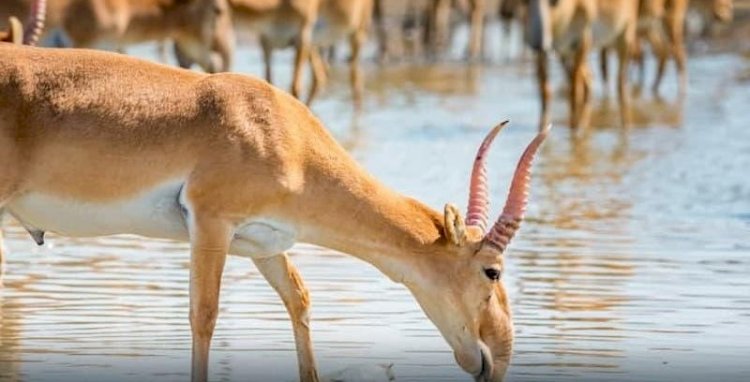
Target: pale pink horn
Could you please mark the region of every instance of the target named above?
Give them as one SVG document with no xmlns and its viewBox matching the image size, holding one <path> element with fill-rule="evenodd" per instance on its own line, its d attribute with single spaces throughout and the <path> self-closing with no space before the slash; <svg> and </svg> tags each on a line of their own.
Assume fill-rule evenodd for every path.
<svg viewBox="0 0 750 382">
<path fill-rule="evenodd" d="M 484 238 L 484 243 L 489 245 L 502 252 L 503 252 L 519 227 L 525 211 L 530 183 L 531 168 L 533 160 L 538 149 L 547 136 L 552 125 L 549 125 L 537 134 L 534 139 L 527 147 L 517 165 L 503 212 L 494 225 Z"/>
<path fill-rule="evenodd" d="M 37 44 L 43 29 L 46 16 L 46 0 L 35 0 L 32 4 L 32 8 L 31 13 L 25 27 L 23 35 L 23 44 L 34 46 Z"/>
<path fill-rule="evenodd" d="M 487 153 L 492 143 L 502 128 L 510 122 L 506 120 L 493 128 L 485 138 L 480 146 L 476 155 L 471 175 L 470 184 L 470 191 L 467 212 L 465 221 L 467 226 L 474 226 L 480 228 L 481 232 L 485 233 L 487 228 L 489 217 L 489 198 L 486 169 L 485 165 Z"/>
</svg>

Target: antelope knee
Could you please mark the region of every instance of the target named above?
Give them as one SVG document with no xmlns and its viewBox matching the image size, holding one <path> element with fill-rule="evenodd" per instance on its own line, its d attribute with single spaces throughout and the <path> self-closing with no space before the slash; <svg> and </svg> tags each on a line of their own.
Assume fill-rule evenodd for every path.
<svg viewBox="0 0 750 382">
<path fill-rule="evenodd" d="M 212 306 L 202 305 L 195 308 L 191 308 L 189 316 L 190 323 L 193 334 L 202 337 L 210 337 L 213 333 L 213 332 L 218 314 L 218 307 Z"/>
<path fill-rule="evenodd" d="M 299 276 L 295 272 L 289 276 L 291 277 L 293 288 L 293 297 L 286 302 L 287 307 L 290 312 L 293 319 L 303 323 L 307 323 L 309 319 L 309 311 L 311 304 L 310 302 L 309 291 L 304 284 Z"/>
</svg>

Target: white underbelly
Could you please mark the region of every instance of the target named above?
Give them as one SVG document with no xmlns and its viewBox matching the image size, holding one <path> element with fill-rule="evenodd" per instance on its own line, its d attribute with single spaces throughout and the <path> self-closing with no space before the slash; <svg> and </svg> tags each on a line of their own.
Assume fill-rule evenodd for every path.
<svg viewBox="0 0 750 382">
<path fill-rule="evenodd" d="M 230 247 L 230 254 L 246 257 L 255 258 L 261 258 L 280 254 L 288 250 L 295 244 L 297 237 L 296 229 L 291 225 L 277 220 L 255 217 L 245 222 L 241 223 L 236 229 L 234 237 Z"/>
<path fill-rule="evenodd" d="M 28 228 L 33 228 L 43 231 L 53 232 L 66 236 L 100 236 L 116 234 L 135 234 L 150 237 L 184 240 L 188 239 L 188 233 L 179 202 L 179 195 L 184 181 L 176 181 L 155 187 L 131 198 L 105 202 L 93 202 L 34 192 L 27 193 L 11 201 L 7 207 L 10 213 Z"/>
<path fill-rule="evenodd" d="M 129 199 L 106 202 L 92 202 L 61 197 L 35 192 L 28 193 L 14 199 L 7 205 L 7 209 L 17 220 L 31 231 L 53 232 L 63 236 L 80 237 L 89 237 L 122 234 L 132 234 L 155 238 L 189 241 L 189 232 L 185 216 L 191 214 L 190 207 L 180 196 L 185 181 L 175 181 L 154 188 Z M 251 217 L 237 225 L 229 252 L 235 255 L 258 258 L 279 254 L 291 248 L 296 240 L 296 229 L 290 224 L 273 219 L 257 216 Z"/>
<path fill-rule="evenodd" d="M 129 199 L 98 203 L 59 197 L 53 195 L 31 192 L 14 199 L 8 204 L 7 209 L 17 220 L 31 231 L 53 232 L 65 236 L 87 237 L 123 234 L 132 234 L 150 237 L 185 241 L 189 241 L 190 236 L 184 214 L 190 214 L 190 206 L 181 201 L 180 194 L 184 184 L 183 180 L 158 186 Z M 248 219 L 237 225 L 229 251 L 233 255 L 255 258 L 277 255 L 293 247 L 297 237 L 296 229 L 293 225 L 273 219 L 257 216 Z"/>
</svg>

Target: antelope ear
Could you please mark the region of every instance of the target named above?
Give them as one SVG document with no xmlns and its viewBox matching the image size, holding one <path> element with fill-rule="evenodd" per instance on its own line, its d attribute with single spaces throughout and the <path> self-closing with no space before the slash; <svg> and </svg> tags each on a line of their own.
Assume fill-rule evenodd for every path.
<svg viewBox="0 0 750 382">
<path fill-rule="evenodd" d="M 448 240 L 455 245 L 462 246 L 466 241 L 466 228 L 464 220 L 456 206 L 449 203 L 445 205 L 444 220 L 445 234 Z"/>
<path fill-rule="evenodd" d="M 10 27 L 7 35 L 3 37 L 3 41 L 10 42 L 17 45 L 21 45 L 23 41 L 23 27 L 21 23 L 18 19 L 14 17 L 9 17 L 9 25 Z"/>
</svg>

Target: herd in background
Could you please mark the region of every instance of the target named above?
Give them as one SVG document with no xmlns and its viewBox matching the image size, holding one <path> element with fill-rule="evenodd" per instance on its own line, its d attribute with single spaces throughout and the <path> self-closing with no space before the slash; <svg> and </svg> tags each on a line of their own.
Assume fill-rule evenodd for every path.
<svg viewBox="0 0 750 382">
<path fill-rule="evenodd" d="M 22 27 L 19 22 L 35 12 L 46 13 L 43 45 L 85 48 L 102 48 L 123 52 L 128 45 L 152 41 L 163 47 L 172 44 L 177 64 L 186 68 L 196 65 L 208 72 L 229 71 L 232 65 L 236 36 L 250 34 L 257 38 L 263 53 L 266 80 L 272 82 L 272 53 L 276 49 L 295 48 L 291 92 L 294 96 L 311 103 L 327 81 L 327 62 L 339 42 L 348 40 L 351 90 L 355 105 L 361 105 L 364 81 L 360 63 L 363 47 L 370 33 L 376 42 L 378 60 L 383 63 L 417 54 L 431 61 L 444 57 L 457 25 L 469 23 L 469 36 L 466 57 L 469 62 L 480 60 L 485 50 L 485 21 L 497 16 L 506 32 L 518 22 L 527 46 L 534 53 L 541 105 L 540 128 L 549 122 L 549 106 L 552 92 L 549 80 L 549 58 L 552 53 L 558 58 L 568 78 L 569 125 L 574 128 L 587 126 L 590 112 L 593 76 L 588 64 L 590 54 L 599 50 L 602 79 L 608 80 L 608 52 L 615 52 L 618 60 L 617 83 L 621 125 L 630 123 L 629 69 L 632 61 L 640 68 L 639 83 L 643 83 L 644 51 L 651 51 L 657 59 L 657 73 L 651 89 L 658 92 L 668 61 L 676 62 L 680 95 L 686 91 L 685 21 L 690 6 L 711 21 L 729 22 L 733 15 L 733 0 L 340 0 L 47 0 L 39 11 L 38 0 L 4 0 L 0 8 L 0 23 L 7 21 L 7 36 L 20 36 Z M 309 63 L 312 75 L 309 89 L 303 94 L 303 72 Z M 37 20 L 22 33 L 27 36 L 36 35 L 28 28 L 42 28 Z M 394 34 L 402 49 L 394 49 Z"/>
</svg>

